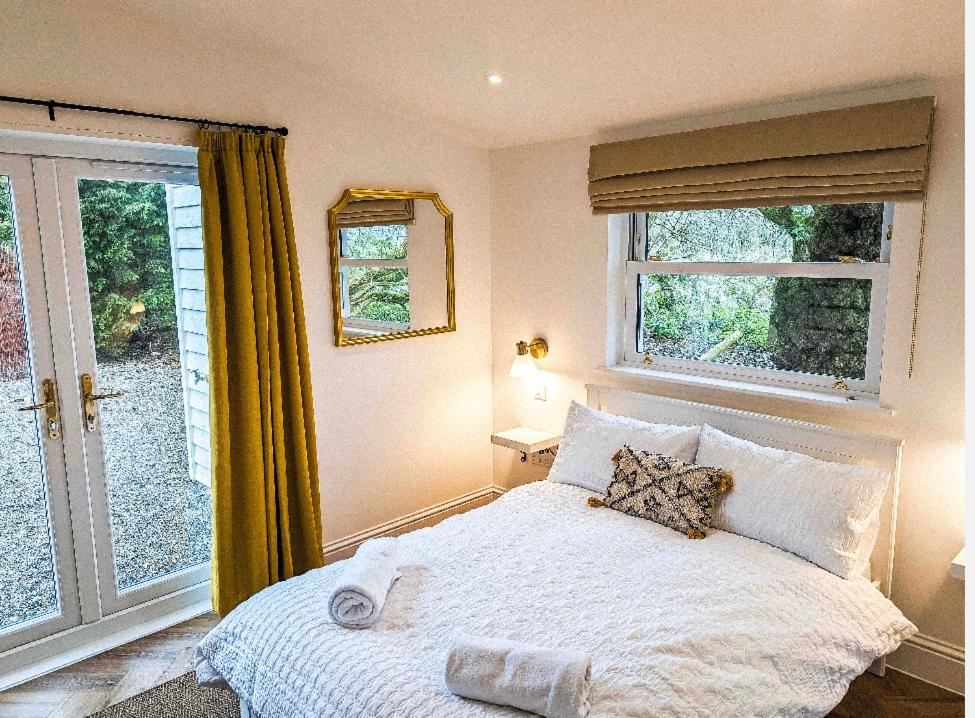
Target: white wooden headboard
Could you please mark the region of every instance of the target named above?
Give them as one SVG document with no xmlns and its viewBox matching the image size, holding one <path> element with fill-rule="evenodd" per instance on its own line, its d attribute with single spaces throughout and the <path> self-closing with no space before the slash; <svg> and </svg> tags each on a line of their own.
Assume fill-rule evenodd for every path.
<svg viewBox="0 0 975 718">
<path fill-rule="evenodd" d="M 846 431 L 827 426 L 782 418 L 596 385 L 587 385 L 587 403 L 590 407 L 610 413 L 652 422 L 684 425 L 709 424 L 729 434 L 764 445 L 801 453 L 824 460 L 850 464 L 864 464 L 887 468 L 891 473 L 891 481 L 881 508 L 879 536 L 871 558 L 871 577 L 889 599 L 893 564 L 898 486 L 903 441 Z"/>
</svg>

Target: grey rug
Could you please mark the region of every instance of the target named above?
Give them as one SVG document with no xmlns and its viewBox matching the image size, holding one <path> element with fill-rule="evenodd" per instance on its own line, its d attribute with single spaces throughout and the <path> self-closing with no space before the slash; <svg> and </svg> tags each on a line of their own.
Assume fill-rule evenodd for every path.
<svg viewBox="0 0 975 718">
<path fill-rule="evenodd" d="M 197 683 L 194 674 L 191 672 L 148 690 L 90 716 L 90 718 L 240 718 L 239 704 L 236 695 L 230 691 L 200 687 Z"/>
</svg>

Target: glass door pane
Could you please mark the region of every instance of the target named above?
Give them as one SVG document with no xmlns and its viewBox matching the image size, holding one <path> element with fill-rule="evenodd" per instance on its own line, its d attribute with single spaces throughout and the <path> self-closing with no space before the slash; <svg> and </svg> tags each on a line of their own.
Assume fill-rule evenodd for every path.
<svg viewBox="0 0 975 718">
<path fill-rule="evenodd" d="M 0 577 L 0 630 L 56 613 L 58 608 L 47 494 L 45 485 L 41 434 L 43 413 L 19 410 L 22 406 L 33 404 L 33 381 L 26 327 L 26 315 L 21 276 L 22 272 L 12 213 L 13 208 L 9 177 L 0 175 L 0 402 L 4 407 L 0 420 L 0 503 L 4 515 L 0 521 L 0 551 L 4 564 Z"/>
<path fill-rule="evenodd" d="M 14 647 L 80 622 L 73 565 L 59 413 L 44 284 L 44 278 L 29 158 L 0 157 L 0 650 Z M 49 400 L 51 407 L 35 406 Z"/>
<path fill-rule="evenodd" d="M 196 188 L 158 183 L 92 179 L 78 181 L 84 247 L 97 363 L 96 373 L 102 393 L 123 393 L 99 403 L 98 409 L 111 521 L 117 585 L 121 591 L 209 561 L 210 527 L 209 487 L 190 474 L 190 467 L 173 264 L 168 222 L 167 193 L 184 196 Z M 200 266 L 184 270 L 202 276 L 202 248 L 176 248 L 177 261 Z M 205 340 L 205 334 L 190 333 L 189 341 L 198 336 Z"/>
<path fill-rule="evenodd" d="M 77 283 L 86 287 L 87 305 L 72 307 L 78 322 L 91 326 L 90 347 L 78 353 L 81 392 L 90 396 L 83 409 L 94 505 L 93 509 L 102 599 L 109 613 L 207 579 L 210 554 L 211 516 L 209 481 L 209 435 L 206 334 L 199 190 L 193 173 L 170 179 L 154 169 L 100 167 L 91 163 L 69 163 L 75 170 L 70 190 L 76 194 L 80 233 L 65 230 L 66 252 L 76 254 L 84 273 Z"/>
</svg>

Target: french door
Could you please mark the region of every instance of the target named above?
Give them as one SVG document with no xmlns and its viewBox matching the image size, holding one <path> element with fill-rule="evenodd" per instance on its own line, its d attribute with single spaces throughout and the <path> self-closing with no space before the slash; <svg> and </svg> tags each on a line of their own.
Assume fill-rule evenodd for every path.
<svg viewBox="0 0 975 718">
<path fill-rule="evenodd" d="M 0 651 L 77 625 L 81 618 L 63 442 L 64 429 L 60 419 L 49 304 L 47 296 L 42 252 L 34 190 L 32 162 L 29 157 L 0 155 L 0 395 L 2 399 L 0 420 L 0 504 L 5 514 L 0 524 Z"/>
<path fill-rule="evenodd" d="M 0 225 L 0 515 L 0 587 L 0 653 L 155 602 L 208 581 L 210 549 L 209 451 L 204 286 L 196 167 L 0 153 Z"/>
</svg>

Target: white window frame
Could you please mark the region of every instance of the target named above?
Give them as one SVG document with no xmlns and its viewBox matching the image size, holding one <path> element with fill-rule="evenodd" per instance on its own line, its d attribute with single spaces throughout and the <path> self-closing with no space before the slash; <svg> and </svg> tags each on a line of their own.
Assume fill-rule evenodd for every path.
<svg viewBox="0 0 975 718">
<path fill-rule="evenodd" d="M 345 247 L 346 243 L 345 228 L 339 228 L 339 242 L 340 246 L 339 257 L 340 291 L 342 319 L 343 328 L 350 330 L 356 334 L 367 335 L 406 331 L 410 329 L 410 323 L 392 322 L 386 322 L 353 317 L 349 316 L 350 308 L 348 277 L 348 268 L 354 267 L 393 268 L 403 268 L 407 270 L 407 282 L 409 275 L 409 226 L 406 224 L 407 240 L 407 257 L 403 259 L 357 259 L 345 257 Z"/>
<path fill-rule="evenodd" d="M 646 213 L 635 213 L 625 216 L 625 270 L 623 274 L 623 324 L 619 336 L 618 361 L 622 366 L 767 385 L 877 397 L 880 391 L 883 346 L 890 267 L 890 242 L 893 230 L 893 204 L 885 203 L 880 262 L 847 263 L 839 262 L 725 262 L 643 261 L 632 258 L 646 256 L 645 235 L 638 228 L 646 226 Z M 648 274 L 669 275 L 681 274 L 731 276 L 759 276 L 866 279 L 871 281 L 870 311 L 865 375 L 864 379 L 808 374 L 783 370 L 775 370 L 709 361 L 682 359 L 637 351 L 637 342 L 642 333 L 639 288 L 640 276 Z M 844 384 L 835 386 L 841 378 Z"/>
</svg>

